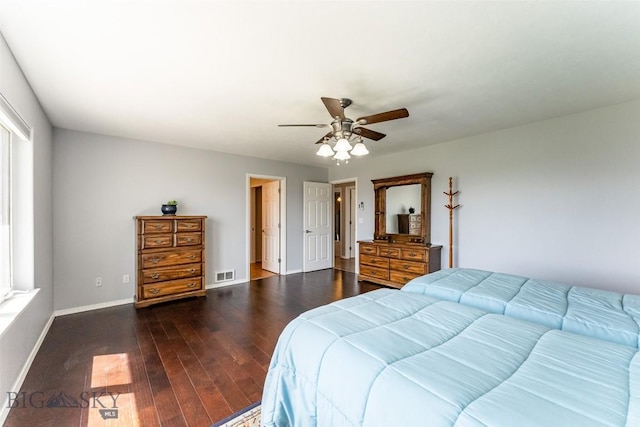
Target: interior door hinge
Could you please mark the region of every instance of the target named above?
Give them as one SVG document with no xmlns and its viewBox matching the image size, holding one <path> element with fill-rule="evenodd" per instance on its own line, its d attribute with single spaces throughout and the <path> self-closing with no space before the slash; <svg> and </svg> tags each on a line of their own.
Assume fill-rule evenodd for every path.
<svg viewBox="0 0 640 427">
<path fill-rule="evenodd" d="M 281 263 L 281 259 L 279 257 L 278 259 L 278 263 Z"/>
</svg>

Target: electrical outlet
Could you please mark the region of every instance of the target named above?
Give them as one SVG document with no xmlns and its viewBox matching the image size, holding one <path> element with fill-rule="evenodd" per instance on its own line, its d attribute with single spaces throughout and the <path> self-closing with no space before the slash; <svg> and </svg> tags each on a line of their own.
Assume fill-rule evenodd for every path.
<svg viewBox="0 0 640 427">
<path fill-rule="evenodd" d="M 130 282 L 130 276 L 128 274 L 125 274 L 124 276 L 123 274 L 122 281 L 125 285 L 126 284 Z"/>
<path fill-rule="evenodd" d="M 95 282 L 95 286 L 97 287 L 101 287 L 102 285 L 102 278 L 100 277 L 96 277 Z"/>
</svg>

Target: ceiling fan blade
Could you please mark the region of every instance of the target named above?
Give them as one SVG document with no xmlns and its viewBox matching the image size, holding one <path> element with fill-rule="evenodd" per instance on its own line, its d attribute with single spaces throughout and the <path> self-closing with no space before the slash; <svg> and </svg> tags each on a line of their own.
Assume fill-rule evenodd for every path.
<svg viewBox="0 0 640 427">
<path fill-rule="evenodd" d="M 333 136 L 333 132 L 330 132 L 328 133 L 315 143 L 316 144 L 320 144 L 326 141 L 324 140 L 330 138 Z"/>
<path fill-rule="evenodd" d="M 345 119 L 344 110 L 341 100 L 337 99 L 321 97 L 321 99 L 333 119 L 334 118 L 338 117 L 341 119 Z"/>
<path fill-rule="evenodd" d="M 353 129 L 353 132 L 361 136 L 372 140 L 377 141 L 385 137 L 387 135 L 372 130 L 360 127 Z"/>
<path fill-rule="evenodd" d="M 359 124 L 370 124 L 388 121 L 398 119 L 405 118 L 409 116 L 409 112 L 405 107 L 400 109 L 394 110 L 372 115 L 359 118 L 355 121 Z"/>
<path fill-rule="evenodd" d="M 319 128 L 326 127 L 330 126 L 327 124 L 279 124 L 278 127 L 317 127 Z"/>
</svg>

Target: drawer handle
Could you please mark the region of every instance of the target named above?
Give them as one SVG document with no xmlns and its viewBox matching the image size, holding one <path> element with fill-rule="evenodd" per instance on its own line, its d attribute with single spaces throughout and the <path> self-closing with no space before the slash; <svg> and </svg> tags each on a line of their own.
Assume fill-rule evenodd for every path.
<svg viewBox="0 0 640 427">
<path fill-rule="evenodd" d="M 187 287 L 192 288 L 196 286 L 196 283 L 189 283 L 187 286 Z"/>
<path fill-rule="evenodd" d="M 403 264 L 403 268 L 406 270 L 410 268 L 410 266 L 405 264 L 404 266 Z"/>
<path fill-rule="evenodd" d="M 418 255 L 414 252 L 410 252 L 408 255 L 411 257 L 415 257 Z"/>
<path fill-rule="evenodd" d="M 150 277 L 153 279 L 157 279 L 161 276 L 160 275 L 156 273 L 157 274 L 152 274 Z"/>
<path fill-rule="evenodd" d="M 160 289 L 158 288 L 151 288 L 153 289 L 149 289 L 149 293 L 154 295 L 159 293 L 160 291 Z"/>
<path fill-rule="evenodd" d="M 186 240 L 187 242 L 191 242 L 194 240 L 191 238 L 187 238 Z"/>
<path fill-rule="evenodd" d="M 195 254 L 191 254 L 189 257 L 189 259 L 196 259 L 196 255 Z"/>
<path fill-rule="evenodd" d="M 155 223 L 154 228 L 158 230 L 163 228 L 163 225 L 161 224 L 156 224 Z"/>
<path fill-rule="evenodd" d="M 163 240 L 162 239 L 158 239 L 155 241 L 158 245 L 159 244 L 163 243 Z"/>
<path fill-rule="evenodd" d="M 149 262 L 153 264 L 156 264 L 162 259 L 158 258 L 151 258 L 150 257 Z"/>
<path fill-rule="evenodd" d="M 192 268 L 189 272 L 192 274 L 195 273 L 195 269 Z"/>
<path fill-rule="evenodd" d="M 377 276 L 377 271 L 371 271 L 371 274 L 375 276 L 376 274 Z"/>
</svg>

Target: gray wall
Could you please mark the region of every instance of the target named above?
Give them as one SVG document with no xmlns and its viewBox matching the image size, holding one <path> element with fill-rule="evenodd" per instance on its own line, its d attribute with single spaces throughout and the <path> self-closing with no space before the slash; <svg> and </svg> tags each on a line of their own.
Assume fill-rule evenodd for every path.
<svg viewBox="0 0 640 427">
<path fill-rule="evenodd" d="M 432 196 L 432 242 L 444 245 L 442 265 L 448 267 L 448 210 L 443 207 L 447 203 L 448 177 L 454 177 L 454 190 L 461 190 L 457 200 L 461 205 L 455 216 L 454 266 L 493 270 L 579 285 L 636 293 L 640 293 L 640 197 L 640 102 L 632 102 L 453 141 L 417 150 L 374 158 L 355 159 L 346 166 L 332 167 L 329 172 L 331 181 L 354 177 L 358 179 L 358 202 L 363 201 L 366 209 L 358 211 L 358 239 L 370 239 L 373 235 L 373 188 L 371 179 L 428 171 L 434 172 Z M 371 142 L 372 149 L 385 141 Z"/>
<path fill-rule="evenodd" d="M 21 283 L 21 287 L 26 288 L 33 286 L 41 289 L 31 303 L 0 338 L 0 403 L 5 401 L 6 392 L 14 390 L 23 368 L 53 312 L 53 266 L 52 243 L 53 228 L 52 221 L 52 131 L 51 126 L 3 38 L 0 35 L 0 90 L 16 110 L 30 125 L 34 132 L 33 144 L 28 151 L 30 159 L 26 162 L 33 191 L 33 201 L 32 205 L 34 228 L 33 245 L 28 245 L 33 253 L 33 284 Z"/>
<path fill-rule="evenodd" d="M 238 280 L 248 278 L 247 251 L 247 174 L 278 176 L 286 177 L 287 223 L 287 271 L 302 269 L 302 189 L 304 180 L 327 182 L 327 169 L 161 144 L 60 129 L 54 129 L 54 257 L 55 309 L 63 309 L 130 299 L 135 293 L 135 245 L 133 216 L 138 215 L 159 215 L 161 203 L 174 198 L 179 202 L 178 213 L 186 215 L 207 215 L 207 282 L 212 285 L 215 271 L 234 269 Z M 103 277 L 103 287 L 95 287 L 95 277 Z M 124 273 L 132 276 L 129 284 L 121 283 Z"/>
</svg>

